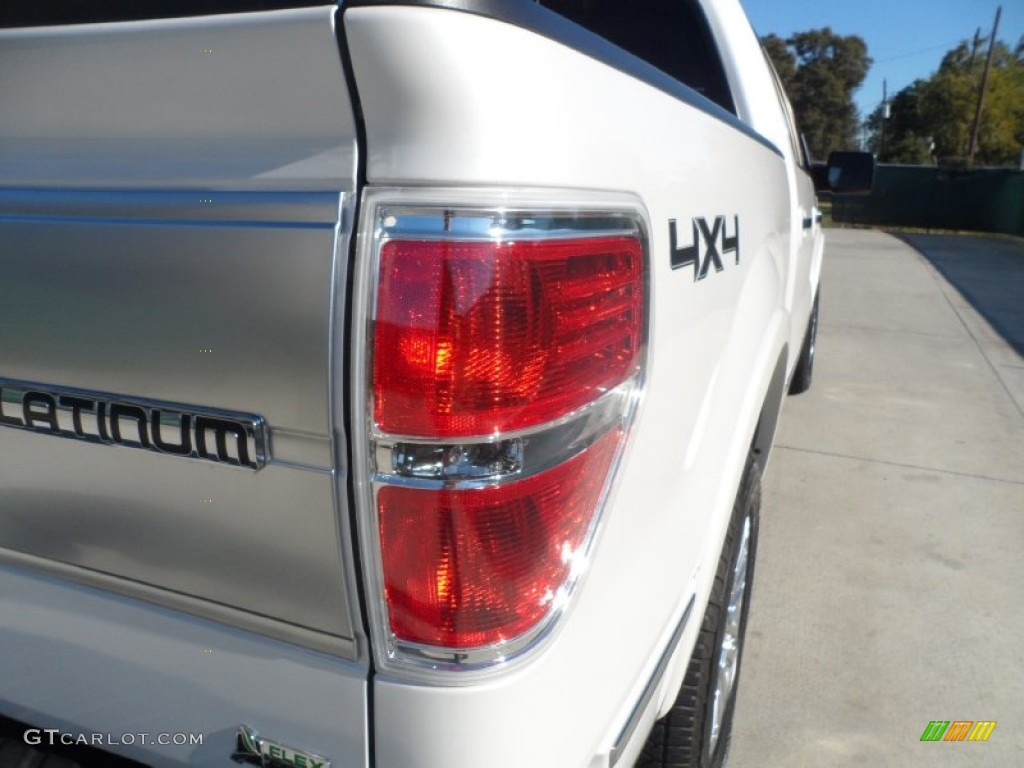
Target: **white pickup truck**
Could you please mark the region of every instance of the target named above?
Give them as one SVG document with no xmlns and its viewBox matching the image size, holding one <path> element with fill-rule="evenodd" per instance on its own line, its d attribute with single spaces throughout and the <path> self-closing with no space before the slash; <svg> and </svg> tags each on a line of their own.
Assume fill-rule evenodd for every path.
<svg viewBox="0 0 1024 768">
<path fill-rule="evenodd" d="M 276 0 L 10 3 L 0 10 L 0 725 L 0 753 L 14 760 L 40 752 L 61 764 L 418 768 L 720 766 L 725 759 L 756 549 L 760 480 L 785 394 L 810 385 L 823 240 L 810 165 L 784 95 L 737 0 L 352 0 L 326 7 Z M 839 155 L 817 176 L 847 192 L 863 186 L 871 157 Z"/>
</svg>

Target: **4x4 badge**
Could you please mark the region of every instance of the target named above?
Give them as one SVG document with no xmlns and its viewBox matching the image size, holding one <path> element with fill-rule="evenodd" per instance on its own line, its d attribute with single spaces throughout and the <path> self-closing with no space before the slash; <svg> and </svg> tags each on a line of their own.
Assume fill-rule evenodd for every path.
<svg viewBox="0 0 1024 768">
<path fill-rule="evenodd" d="M 260 766 L 264 768 L 331 768 L 331 762 L 326 758 L 261 738 L 257 731 L 243 724 L 239 727 L 235 752 L 231 756 L 234 761 Z"/>
<path fill-rule="evenodd" d="M 707 277 L 711 265 L 718 272 L 722 272 L 724 268 L 722 256 L 731 253 L 735 255 L 735 264 L 740 264 L 739 231 L 738 215 L 733 216 L 733 236 L 727 235 L 727 218 L 721 215 L 716 217 L 710 226 L 704 217 L 692 218 L 692 245 L 679 247 L 676 219 L 669 220 L 670 254 L 670 265 L 673 270 L 692 264 L 694 268 L 694 281 L 700 281 Z"/>
</svg>

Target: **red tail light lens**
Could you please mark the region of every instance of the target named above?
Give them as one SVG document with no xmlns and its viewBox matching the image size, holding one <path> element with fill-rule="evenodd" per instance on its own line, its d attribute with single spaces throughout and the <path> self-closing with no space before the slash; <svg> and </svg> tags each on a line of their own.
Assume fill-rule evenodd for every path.
<svg viewBox="0 0 1024 768">
<path fill-rule="evenodd" d="M 355 343 L 369 345 L 356 348 L 354 428 L 367 436 L 354 461 L 367 472 L 356 476 L 362 543 L 369 584 L 374 653 L 379 667 L 411 678 L 453 684 L 487 674 L 537 648 L 555 625 L 587 564 L 602 505 L 624 443 L 640 389 L 644 356 L 646 243 L 642 210 L 633 197 L 580 193 L 595 205 L 569 205 L 563 193 L 552 206 L 511 205 L 504 191 L 367 190 L 361 228 L 368 233 L 359 263 Z M 453 205 L 437 201 L 453 194 L 494 202 Z M 524 199 L 540 201 L 556 193 L 524 190 Z"/>
<path fill-rule="evenodd" d="M 522 429 L 547 422 L 581 407 L 628 378 L 637 369 L 642 327 L 642 244 L 636 236 L 510 241 L 387 241 L 381 248 L 373 361 L 374 418 L 381 432 L 412 436 L 446 437 L 484 435 Z"/>
<path fill-rule="evenodd" d="M 619 430 L 610 431 L 586 450 L 554 468 L 522 480 L 479 489 L 434 491 L 393 486 L 382 487 L 377 498 L 386 597 L 392 633 L 402 641 L 453 648 L 470 648 L 496 644 L 526 632 L 550 611 L 584 541 L 620 436 Z"/>
</svg>

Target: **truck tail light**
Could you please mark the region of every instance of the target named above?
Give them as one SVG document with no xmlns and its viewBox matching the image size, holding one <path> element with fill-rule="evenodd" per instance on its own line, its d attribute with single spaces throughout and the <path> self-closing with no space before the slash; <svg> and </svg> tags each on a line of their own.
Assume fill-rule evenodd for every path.
<svg viewBox="0 0 1024 768">
<path fill-rule="evenodd" d="M 535 426 L 581 407 L 635 372 L 642 329 L 641 305 L 642 247 L 636 237 L 610 237 L 500 242 L 388 241 L 381 248 L 375 337 L 373 390 L 376 426 L 390 433 L 430 437 L 459 437 L 506 432 Z"/>
<path fill-rule="evenodd" d="M 357 362 L 355 425 L 366 432 L 366 476 L 359 477 L 362 534 L 378 664 L 412 674 L 434 674 L 439 670 L 482 671 L 522 655 L 553 627 L 585 567 L 605 497 L 621 453 L 640 387 L 644 353 L 646 245 L 641 217 L 635 207 L 564 210 L 556 208 L 439 205 L 429 202 L 389 202 L 383 193 L 368 192 L 362 231 L 372 233 L 364 248 L 359 292 L 363 306 L 357 338 L 369 354 Z"/>
</svg>

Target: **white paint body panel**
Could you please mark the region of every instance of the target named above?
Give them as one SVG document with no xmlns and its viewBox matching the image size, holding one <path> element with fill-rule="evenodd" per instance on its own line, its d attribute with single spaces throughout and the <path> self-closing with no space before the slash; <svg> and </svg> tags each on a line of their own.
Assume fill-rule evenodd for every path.
<svg viewBox="0 0 1024 768">
<path fill-rule="evenodd" d="M 510 675 L 469 687 L 425 686 L 377 676 L 374 686 L 376 764 L 382 768 L 425 768 L 429 766 L 604 766 L 692 594 L 697 604 L 669 671 L 621 764 L 632 761 L 655 714 L 673 700 L 700 622 L 738 481 L 774 368 L 788 346 L 792 371 L 794 328 L 807 322 L 790 315 L 794 304 L 809 309 L 808 276 L 797 277 L 794 172 L 791 152 L 779 154 L 708 114 L 552 40 L 495 20 L 437 9 L 359 8 L 346 12 L 345 27 L 366 124 L 368 184 L 571 188 L 632 193 L 640 197 L 650 215 L 651 328 L 646 391 L 586 578 L 552 641 Z M 670 270 L 668 221 L 677 219 L 682 244 L 689 244 L 691 218 L 740 217 L 742 263 L 724 258 L 725 271 L 695 283 L 692 267 Z M 733 29 L 744 18 L 736 3 L 724 3 L 715 24 L 754 75 L 748 85 L 739 69 L 731 73 L 734 88 L 743 85 L 748 122 L 773 142 L 788 140 L 781 109 L 755 94 L 772 84 L 752 32 Z M 800 289 L 799 302 L 786 301 L 790 284 Z"/>
<path fill-rule="evenodd" d="M 0 566 L 0 714 L 73 730 L 201 731 L 209 735 L 201 751 L 125 751 L 157 765 L 226 765 L 237 725 L 245 721 L 276 741 L 330 757 L 337 767 L 367 765 L 372 751 L 376 768 L 606 767 L 618 746 L 621 766 L 632 763 L 652 722 L 674 699 L 696 638 L 733 501 L 758 420 L 778 365 L 791 375 L 816 284 L 821 255 L 821 228 L 803 233 L 803 210 L 812 205 L 765 62 L 737 0 L 706 0 L 709 22 L 721 48 L 740 117 L 764 142 L 707 112 L 560 43 L 514 26 L 467 13 L 411 7 L 370 7 L 345 10 L 344 26 L 365 126 L 365 180 L 370 187 L 459 187 L 465 202 L 476 187 L 539 194 L 559 189 L 630 196 L 642 202 L 649 239 L 650 323 L 645 388 L 619 473 L 607 503 L 587 573 L 555 631 L 528 660 L 472 686 L 430 685 L 377 674 L 367 691 L 367 655 L 360 626 L 352 628 L 356 660 L 346 661 L 194 616 L 10 566 Z M 112 115 L 90 108 L 90 99 L 105 99 L 86 78 L 63 104 L 81 118 L 79 130 L 55 121 L 63 113 L 19 82 L 7 93 L 28 111 L 0 118 L 0 182 L 28 186 L 111 188 L 353 191 L 357 131 L 336 60 L 326 55 L 333 39 L 326 8 L 284 15 L 273 57 L 258 52 L 276 43 L 272 26 L 253 15 L 240 33 L 228 20 L 207 22 L 236 69 L 211 77 L 176 48 L 197 22 L 182 20 L 143 25 L 147 56 L 194 78 L 195 89 L 169 82 L 167 96 L 181 103 L 139 117 L 127 144 Z M 670 269 L 669 221 L 676 220 L 682 245 L 690 244 L 692 218 L 740 222 L 740 255 L 722 254 L 724 270 L 696 282 L 692 267 Z M 109 43 L 130 60 L 138 25 L 103 25 L 93 36 L 70 30 L 58 50 L 67 62 L 91 45 L 90 61 Z M 258 90 L 232 92 L 248 66 L 255 82 L 305 71 L 322 101 L 307 104 L 296 79 L 294 99 L 262 105 Z M 33 50 L 43 32 L 0 33 L 0 87 L 9 81 L 3 55 L 41 66 L 40 76 L 62 84 L 68 79 Z M 666 652 L 673 658 L 628 744 L 616 743 Z M 218 116 L 191 124 L 176 107 L 215 104 L 220 93 L 227 100 Z M 695 605 L 675 650 L 667 647 L 692 598 Z M 25 125 L 45 123 L 51 107 L 56 118 L 48 132 L 26 135 Z M 125 94 L 150 98 L 131 75 L 124 75 Z M 345 514 L 340 516 L 340 536 L 351 539 Z M 248 129 L 232 135 L 239 114 Z M 343 540 L 342 558 L 356 548 Z"/>
</svg>

